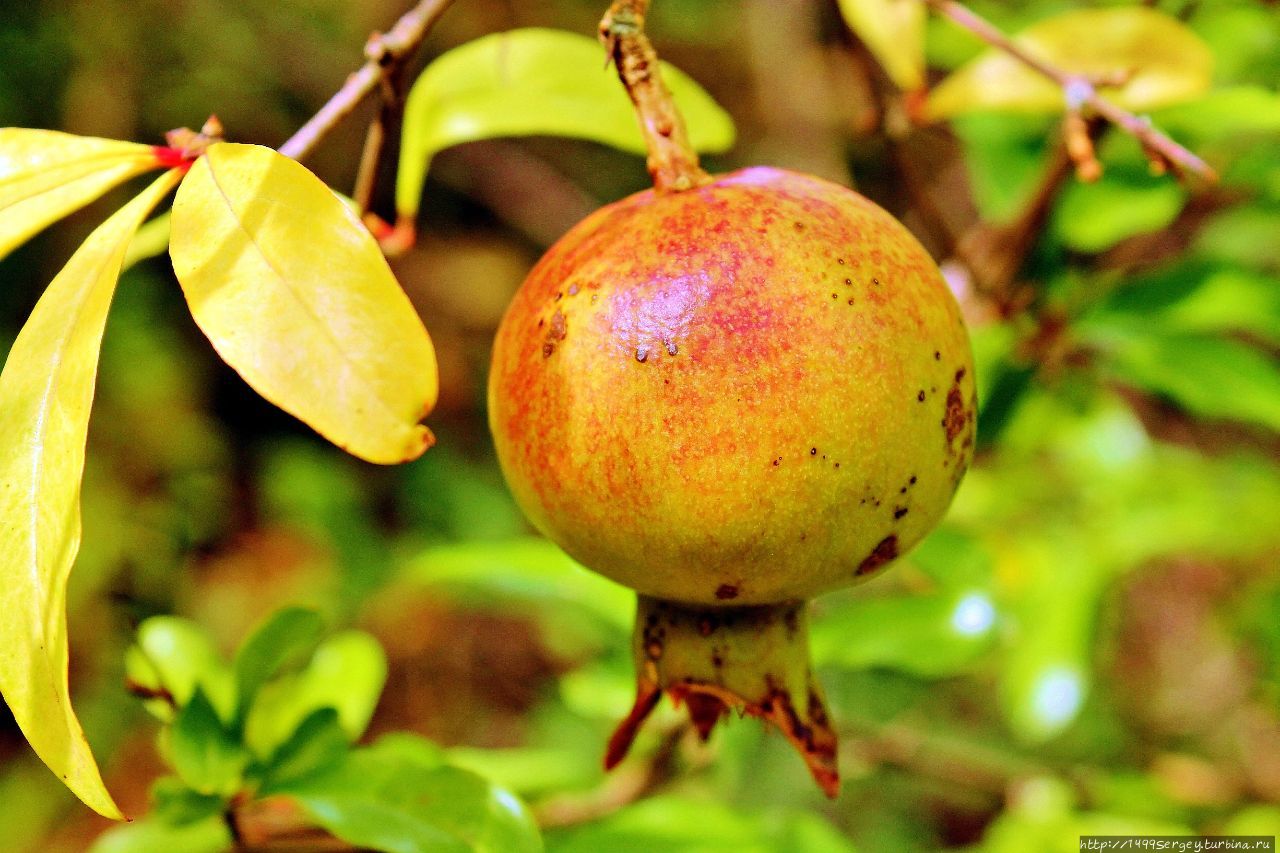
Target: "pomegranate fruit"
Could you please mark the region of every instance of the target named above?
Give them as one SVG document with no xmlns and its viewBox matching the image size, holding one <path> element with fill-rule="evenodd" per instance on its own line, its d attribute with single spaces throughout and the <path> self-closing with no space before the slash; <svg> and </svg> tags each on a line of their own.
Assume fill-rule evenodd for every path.
<svg viewBox="0 0 1280 853">
<path fill-rule="evenodd" d="M 608 760 L 616 762 L 664 687 L 685 701 L 704 735 L 729 705 L 771 719 L 798 745 L 824 788 L 835 786 L 834 737 L 808 666 L 802 602 L 815 594 L 869 578 L 921 539 L 941 518 L 972 456 L 975 416 L 972 356 L 957 305 L 927 251 L 886 212 L 851 190 L 815 178 L 773 168 L 749 168 L 680 192 L 646 191 L 601 209 L 576 226 L 544 255 L 513 299 L 496 336 L 489 390 L 490 423 L 502 468 L 519 504 L 537 527 L 578 561 L 640 593 L 636 648 L 641 684 L 636 709 L 615 738 Z"/>
</svg>

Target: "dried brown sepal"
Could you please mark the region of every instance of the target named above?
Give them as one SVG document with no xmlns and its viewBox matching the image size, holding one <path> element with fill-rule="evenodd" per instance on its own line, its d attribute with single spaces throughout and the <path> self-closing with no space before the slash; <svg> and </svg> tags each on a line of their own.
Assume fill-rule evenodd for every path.
<svg viewBox="0 0 1280 853">
<path fill-rule="evenodd" d="M 652 712 L 664 690 L 676 705 L 685 704 L 697 733 L 705 740 L 730 710 L 768 721 L 783 733 L 803 758 L 817 784 L 830 798 L 838 795 L 837 737 L 826 712 L 820 685 L 813 676 L 809 662 L 806 604 L 801 602 L 745 607 L 696 607 L 640 596 L 633 645 L 637 667 L 637 697 L 632 709 L 611 737 L 605 757 L 606 770 L 618 765 L 626 755 L 645 718 Z"/>
</svg>

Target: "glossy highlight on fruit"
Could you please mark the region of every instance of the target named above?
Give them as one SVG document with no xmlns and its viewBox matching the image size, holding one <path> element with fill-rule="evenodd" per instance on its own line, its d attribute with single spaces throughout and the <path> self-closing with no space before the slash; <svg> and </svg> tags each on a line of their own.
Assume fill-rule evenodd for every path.
<svg viewBox="0 0 1280 853">
<path fill-rule="evenodd" d="M 704 737 L 730 706 L 770 720 L 789 736 L 829 795 L 836 791 L 835 736 L 808 664 L 802 602 L 816 594 L 867 579 L 923 538 L 941 518 L 973 455 L 975 398 L 971 350 L 957 305 L 930 256 L 892 216 L 851 190 L 799 173 L 757 166 L 678 191 L 639 193 L 589 215 L 546 253 L 519 289 L 497 333 L 489 389 L 489 416 L 501 466 L 520 506 L 541 531 L 584 565 L 638 591 L 641 601 L 634 643 L 639 683 L 636 707 L 614 737 L 606 764 L 616 763 L 663 690 L 684 703 Z"/>
</svg>

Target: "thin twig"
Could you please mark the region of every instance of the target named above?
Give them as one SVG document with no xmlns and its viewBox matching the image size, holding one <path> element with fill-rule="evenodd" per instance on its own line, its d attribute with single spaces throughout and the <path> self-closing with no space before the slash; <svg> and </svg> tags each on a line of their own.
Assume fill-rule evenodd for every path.
<svg viewBox="0 0 1280 853">
<path fill-rule="evenodd" d="M 404 64 L 400 63 L 388 69 L 380 87 L 382 96 L 378 113 L 368 127 L 352 195 L 358 210 L 362 215 L 370 211 L 388 138 L 400 130 L 403 108 L 403 90 Z"/>
<path fill-rule="evenodd" d="M 279 148 L 279 152 L 294 159 L 303 159 L 316 144 L 380 85 L 385 78 L 416 52 L 428 32 L 453 0 L 421 0 L 412 9 L 404 14 L 386 34 L 373 34 L 366 46 L 365 53 L 367 60 L 363 66 L 349 77 L 344 84 L 314 116 Z"/>
<path fill-rule="evenodd" d="M 710 177 L 700 168 L 697 153 L 689 142 L 682 118 L 661 77 L 658 57 L 643 30 L 649 0 L 614 0 L 599 25 L 599 35 L 635 107 L 648 152 L 647 164 L 657 192 L 681 191 L 710 182 Z"/>
<path fill-rule="evenodd" d="M 1157 166 L 1170 165 L 1181 171 L 1195 174 L 1212 183 L 1217 180 L 1216 172 L 1203 160 L 1154 127 L 1149 120 L 1122 109 L 1099 94 L 1095 82 L 1086 76 L 1067 72 L 1028 51 L 992 24 L 955 0 L 923 0 L 932 9 L 1062 87 L 1069 108 L 1079 109 L 1084 106 L 1137 139 Z"/>
</svg>

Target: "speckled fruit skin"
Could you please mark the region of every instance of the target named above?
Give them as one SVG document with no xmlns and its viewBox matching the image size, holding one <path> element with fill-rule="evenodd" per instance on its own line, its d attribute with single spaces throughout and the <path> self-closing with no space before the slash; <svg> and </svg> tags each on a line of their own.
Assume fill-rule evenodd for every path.
<svg viewBox="0 0 1280 853">
<path fill-rule="evenodd" d="M 700 605 L 748 605 L 798 600 L 866 578 L 919 541 L 939 521 L 972 457 L 975 417 L 972 355 L 958 308 L 934 262 L 914 238 L 885 211 L 847 188 L 800 174 L 760 166 L 725 175 L 693 190 L 661 194 L 645 191 L 601 209 L 578 224 L 548 251 L 521 286 L 497 332 L 489 389 L 490 422 L 500 461 L 517 501 L 538 528 L 581 563 L 647 596 Z"/>
</svg>

